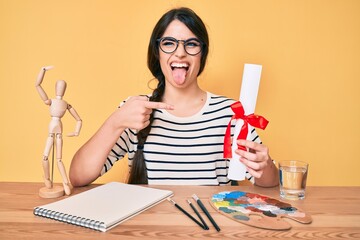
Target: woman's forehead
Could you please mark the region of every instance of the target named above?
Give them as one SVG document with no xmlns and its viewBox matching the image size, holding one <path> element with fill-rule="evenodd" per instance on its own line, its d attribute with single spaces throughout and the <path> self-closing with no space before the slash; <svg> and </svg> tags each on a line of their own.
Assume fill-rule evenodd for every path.
<svg viewBox="0 0 360 240">
<path fill-rule="evenodd" d="M 194 38 L 196 37 L 194 33 L 183 23 L 180 21 L 176 19 L 169 24 L 164 33 L 162 37 L 173 37 L 179 40 L 185 40 L 190 38 Z"/>
</svg>

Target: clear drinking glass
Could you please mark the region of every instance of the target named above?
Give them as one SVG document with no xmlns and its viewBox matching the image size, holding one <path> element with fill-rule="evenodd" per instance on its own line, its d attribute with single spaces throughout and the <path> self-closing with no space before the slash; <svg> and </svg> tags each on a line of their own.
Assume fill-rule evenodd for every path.
<svg viewBox="0 0 360 240">
<path fill-rule="evenodd" d="M 306 184 L 308 171 L 308 163 L 300 161 L 294 160 L 289 160 L 285 161 L 281 161 L 279 164 L 280 192 L 280 197 L 285 199 L 294 200 L 304 199 L 305 197 Z"/>
</svg>

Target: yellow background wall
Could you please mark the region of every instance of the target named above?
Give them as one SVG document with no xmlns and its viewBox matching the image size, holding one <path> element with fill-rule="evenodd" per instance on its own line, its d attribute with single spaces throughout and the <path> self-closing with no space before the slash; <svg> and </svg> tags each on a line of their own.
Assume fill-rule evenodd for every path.
<svg viewBox="0 0 360 240">
<path fill-rule="evenodd" d="M 0 101 L 1 107 L 0 130 L 0 181 L 42 181 L 41 161 L 50 117 L 47 106 L 42 102 L 34 86 L 40 67 L 54 64 L 54 69 L 47 73 L 43 85 L 49 96 L 54 97 L 54 84 L 57 79 L 67 80 L 68 88 L 64 98 L 76 109 L 83 119 L 83 128 L 80 136 L 76 138 L 65 138 L 63 160 L 68 170 L 73 154 L 97 129 L 122 100 L 131 95 L 150 93 L 146 83 L 152 78 L 146 66 L 147 45 L 153 27 L 162 14 L 173 7 L 186 6 L 193 8 L 202 18 L 208 27 L 211 43 L 208 65 L 199 81 L 208 91 L 238 99 L 244 63 L 254 63 L 263 65 L 262 77 L 256 112 L 271 121 L 266 131 L 258 130 L 263 142 L 269 146 L 271 155 L 275 160 L 290 159 L 299 159 L 310 163 L 308 185 L 360 185 L 360 159 L 359 154 L 360 138 L 360 0 L 315 0 L 293 1 L 289 0 L 177 1 L 153 0 L 149 1 L 87 0 L 65 0 L 59 1 L 37 0 L 0 0 Z M 125 163 L 118 163 L 111 172 L 97 181 L 123 181 Z M 74 130 L 75 122 L 68 112 L 63 118 L 65 134 Z M 55 182 L 61 180 L 55 167 Z"/>
</svg>

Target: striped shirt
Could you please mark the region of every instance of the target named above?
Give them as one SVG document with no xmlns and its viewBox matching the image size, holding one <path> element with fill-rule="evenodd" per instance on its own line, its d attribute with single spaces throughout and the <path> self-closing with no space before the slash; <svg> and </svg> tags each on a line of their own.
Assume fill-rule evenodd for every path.
<svg viewBox="0 0 360 240">
<path fill-rule="evenodd" d="M 231 182 L 227 177 L 229 164 L 229 160 L 223 158 L 223 147 L 225 131 L 230 120 L 234 114 L 230 107 L 235 100 L 220 96 L 215 95 L 211 93 L 207 93 L 207 99 L 202 109 L 194 115 L 189 117 L 176 117 L 169 112 L 163 109 L 156 109 L 154 113 L 154 119 L 148 136 L 143 149 L 148 178 L 148 184 L 161 185 L 225 185 Z M 119 138 L 109 154 L 102 170 L 101 174 L 106 173 L 118 160 L 123 159 L 126 154 L 128 155 L 129 167 L 131 169 L 132 162 L 137 146 L 137 131 L 130 129 L 126 129 Z M 256 131 L 251 126 L 251 140 L 261 143 Z M 246 177 L 254 183 L 253 177 L 247 172 Z M 232 124 L 232 137 L 234 132 L 235 121 Z"/>
</svg>

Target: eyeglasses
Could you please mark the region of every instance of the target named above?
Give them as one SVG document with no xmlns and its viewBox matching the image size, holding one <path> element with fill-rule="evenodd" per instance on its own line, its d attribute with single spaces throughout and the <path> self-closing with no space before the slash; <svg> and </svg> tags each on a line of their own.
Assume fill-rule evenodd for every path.
<svg viewBox="0 0 360 240">
<path fill-rule="evenodd" d="M 159 42 L 159 46 L 161 50 L 165 53 L 170 54 L 176 51 L 179 45 L 179 42 L 182 42 L 186 53 L 193 56 L 198 54 L 202 51 L 202 47 L 203 45 L 199 40 L 195 38 L 191 38 L 186 40 L 178 40 L 172 37 L 164 37 L 156 40 Z"/>
</svg>

